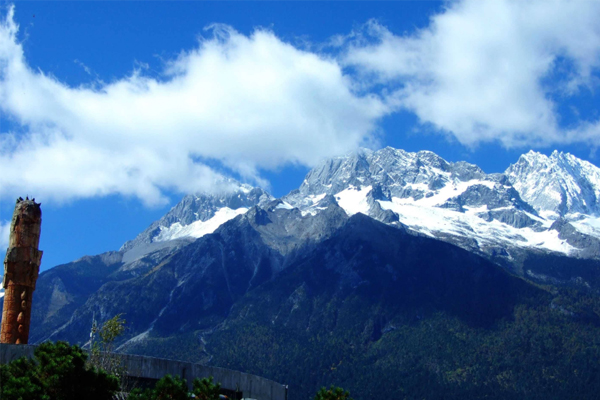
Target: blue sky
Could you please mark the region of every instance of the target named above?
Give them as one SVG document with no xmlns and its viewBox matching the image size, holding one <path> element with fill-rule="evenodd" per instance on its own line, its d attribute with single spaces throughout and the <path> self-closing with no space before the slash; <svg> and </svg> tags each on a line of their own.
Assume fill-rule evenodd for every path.
<svg viewBox="0 0 600 400">
<path fill-rule="evenodd" d="M 600 81 L 600 2 L 467 1 L 452 2 L 118 2 L 0 2 L 0 231 L 5 232 L 17 196 L 31 195 L 43 203 L 43 231 L 40 247 L 44 252 L 43 269 L 87 255 L 116 249 L 161 216 L 187 192 L 215 189 L 213 182 L 224 174 L 268 189 L 278 197 L 299 186 L 308 169 L 322 159 L 365 146 L 377 148 L 387 145 L 411 151 L 432 150 L 449 161 L 467 160 L 490 172 L 501 172 L 530 148 L 548 154 L 557 148 L 599 165 L 596 152 L 600 139 L 598 86 Z"/>
</svg>

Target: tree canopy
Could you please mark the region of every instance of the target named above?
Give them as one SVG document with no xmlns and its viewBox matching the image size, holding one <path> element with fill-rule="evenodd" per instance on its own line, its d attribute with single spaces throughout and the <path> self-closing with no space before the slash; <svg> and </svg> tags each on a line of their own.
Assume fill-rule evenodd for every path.
<svg viewBox="0 0 600 400">
<path fill-rule="evenodd" d="M 5 365 L 0 365 L 0 397 L 4 400 L 110 400 L 119 389 L 119 383 L 116 377 L 96 368 L 87 365 L 88 354 L 78 346 L 72 346 L 65 342 L 58 342 L 54 343 L 46 342 L 37 347 L 32 360 L 21 358 Z"/>
</svg>

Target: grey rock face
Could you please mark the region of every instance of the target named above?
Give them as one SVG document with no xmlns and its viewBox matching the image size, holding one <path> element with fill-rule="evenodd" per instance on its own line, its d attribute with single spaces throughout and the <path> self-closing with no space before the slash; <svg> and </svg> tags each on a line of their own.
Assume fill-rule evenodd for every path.
<svg viewBox="0 0 600 400">
<path fill-rule="evenodd" d="M 476 184 L 468 187 L 463 193 L 453 199 L 462 206 L 478 207 L 485 206 L 489 209 L 493 209 L 505 207 L 512 207 L 535 214 L 533 208 L 521 200 L 519 195 L 513 187 L 500 187 L 501 185 L 497 184 L 492 188 L 485 185 Z"/>
<path fill-rule="evenodd" d="M 493 210 L 486 212 L 478 213 L 479 217 L 487 221 L 497 220 L 498 221 L 517 228 L 522 228 L 529 227 L 537 231 L 540 231 L 544 229 L 539 222 L 530 217 L 528 214 L 518 210 Z"/>
<path fill-rule="evenodd" d="M 451 166 L 452 177 L 457 179 L 461 181 L 467 181 L 475 179 L 485 179 L 489 178 L 478 166 L 462 161 L 450 164 Z"/>
<path fill-rule="evenodd" d="M 117 263 L 102 278 L 109 283 L 101 287 L 97 283 L 93 293 L 86 293 L 74 317 L 61 315 L 61 326 L 50 333 L 44 331 L 45 336 L 53 339 L 82 337 L 93 314 L 100 318 L 119 313 L 126 302 L 131 323 L 136 335 L 145 332 L 171 332 L 182 325 L 173 326 L 172 321 L 186 315 L 185 322 L 197 326 L 204 324 L 208 326 L 227 315 L 229 308 L 248 291 L 270 280 L 311 249 L 334 235 L 349 220 L 346 214 L 334 201 L 322 212 L 316 215 L 302 215 L 298 209 L 278 208 L 282 203 L 279 199 L 261 206 L 254 206 L 246 213 L 223 224 L 212 234 L 204 236 L 183 246 L 157 249 L 132 262 L 122 264 L 120 252 L 89 259 Z M 47 286 L 49 276 L 45 275 L 41 282 Z M 204 315 L 201 321 L 194 319 L 199 315 Z M 39 318 L 48 318 L 48 311 Z M 77 263 L 90 262 L 82 259 Z"/>
<path fill-rule="evenodd" d="M 301 198 L 312 195 L 327 194 L 335 194 L 351 186 L 360 186 L 379 185 L 385 195 L 406 198 L 421 195 L 423 190 L 413 188 L 409 185 L 423 184 L 431 190 L 443 187 L 453 174 L 464 176 L 476 174 L 478 167 L 464 163 L 455 171 L 450 164 L 432 152 L 426 151 L 411 153 L 388 147 L 375 152 L 363 149 L 353 154 L 328 160 L 308 173 L 297 193 L 290 193 L 285 200 L 292 203 L 302 203 Z"/>
<path fill-rule="evenodd" d="M 579 232 L 573 225 L 563 218 L 559 218 L 551 225 L 550 229 L 555 230 L 559 232 L 559 238 L 566 240 L 572 246 L 580 249 L 580 256 L 587 258 L 597 258 L 600 254 L 600 240 L 592 236 Z"/>
<path fill-rule="evenodd" d="M 484 185 L 475 185 L 471 186 L 460 195 L 452 199 L 444 205 L 457 211 L 464 211 L 465 206 L 476 208 L 487 207 L 488 211 L 484 211 L 476 214 L 481 218 L 487 221 L 495 220 L 512 226 L 517 228 L 532 227 L 540 228 L 539 222 L 529 216 L 527 213 L 537 215 L 537 212 L 528 204 L 522 200 L 514 188 L 496 184 L 492 189 Z"/>
<path fill-rule="evenodd" d="M 315 215 L 307 214 L 303 215 L 298 208 L 289 209 L 276 207 L 283 201 L 277 200 L 262 208 L 257 206 L 248 211 L 242 218 L 248 221 L 255 230 L 260 233 L 262 239 L 267 245 L 281 254 L 286 255 L 311 243 L 322 241 L 330 235 L 347 220 L 348 216 L 331 197 L 319 204 L 324 209 Z"/>
</svg>

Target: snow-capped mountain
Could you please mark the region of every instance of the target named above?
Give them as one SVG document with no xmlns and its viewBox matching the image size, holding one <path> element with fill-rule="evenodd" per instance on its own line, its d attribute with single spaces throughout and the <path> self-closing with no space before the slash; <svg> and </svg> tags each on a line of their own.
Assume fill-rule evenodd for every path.
<svg viewBox="0 0 600 400">
<path fill-rule="evenodd" d="M 62 340 L 83 344 L 88 340 L 91 319 L 106 320 L 114 315 L 126 314 L 129 326 L 117 345 L 119 351 L 174 358 L 183 354 L 195 362 L 223 365 L 254 359 L 266 352 L 276 371 L 316 371 L 331 379 L 331 365 L 340 366 L 341 333 L 354 340 L 348 361 L 372 346 L 377 354 L 369 357 L 373 365 L 386 364 L 391 357 L 404 361 L 405 330 L 415 326 L 425 328 L 415 335 L 414 348 L 424 348 L 420 337 L 449 337 L 449 342 L 458 343 L 455 326 L 485 327 L 485 337 L 514 320 L 514 310 L 543 310 L 539 320 L 582 321 L 572 332 L 586 331 L 600 325 L 594 303 L 576 301 L 584 308 L 573 311 L 565 287 L 597 296 L 600 290 L 600 241 L 591 221 L 597 221 L 586 188 L 599 186 L 598 169 L 569 155 L 561 155 L 573 165 L 585 165 L 585 173 L 573 168 L 554 190 L 569 193 L 571 209 L 561 215 L 535 202 L 553 181 L 540 173 L 538 179 L 527 179 L 539 171 L 511 166 L 506 174 L 486 174 L 477 166 L 463 162 L 451 163 L 428 151 L 413 153 L 387 148 L 376 151 L 366 150 L 325 161 L 310 172 L 299 188 L 277 200 L 262 190 L 230 181 L 221 193 L 188 195 L 162 218 L 120 249 L 61 265 L 40 274 L 33 306 L 31 341 Z M 366 380 L 373 387 L 363 398 L 370 398 L 398 374 L 396 367 L 381 381 Z M 327 352 L 336 357 L 322 363 L 323 342 L 313 338 L 336 338 Z M 294 350 L 284 353 L 269 353 L 276 338 Z M 513 343 L 515 329 L 498 334 Z M 472 362 L 470 346 L 459 344 L 469 355 L 466 362 Z M 237 349 L 256 348 L 250 356 Z M 310 354 L 305 349 L 306 343 L 316 343 Z M 508 347 L 498 347 L 500 361 Z M 344 361 L 344 368 L 361 364 Z M 247 344 L 258 337 L 260 345 Z M 582 362 L 576 358 L 570 371 Z M 585 203 L 588 209 L 574 207 Z M 302 364 L 315 359 L 315 365 Z"/>
<path fill-rule="evenodd" d="M 242 184 L 232 179 L 228 179 L 220 184 L 220 190 L 210 194 L 202 193 L 187 195 L 163 217 L 152 224 L 134 239 L 125 243 L 120 251 L 132 253 L 129 258 L 142 255 L 150 251 L 166 246 L 182 240 L 192 240 L 213 232 L 224 223 L 237 216 L 245 213 L 250 208 L 257 205 L 261 206 L 272 200 L 272 196 L 263 190 L 246 184 Z"/>
<path fill-rule="evenodd" d="M 538 211 L 539 215 L 554 222 L 550 229 L 559 232 L 559 237 L 578 249 L 573 255 L 589 258 L 597 258 L 600 254 L 600 169 L 588 162 L 580 159 L 570 154 L 554 151 L 550 157 L 531 151 L 520 157 L 517 163 L 510 166 L 505 173 L 522 198 Z"/>
<path fill-rule="evenodd" d="M 223 193 L 188 195 L 168 213 L 131 241 L 126 243 L 121 250 L 127 252 L 124 260 L 129 261 L 156 249 L 181 245 L 213 232 L 224 223 L 256 206 L 299 211 L 299 217 L 318 214 L 333 204 L 340 206 L 348 216 L 361 213 L 388 224 L 456 244 L 471 251 L 510 263 L 519 251 L 556 252 L 571 256 L 593 258 L 600 257 L 600 206 L 596 199 L 600 197 L 600 169 L 571 155 L 555 152 L 549 157 L 531 151 L 524 155 L 504 173 L 487 174 L 477 166 L 466 162 L 448 162 L 429 150 L 412 153 L 388 147 L 377 151 L 362 149 L 357 152 L 327 160 L 309 172 L 300 187 L 282 198 L 275 204 L 272 196 L 262 190 L 230 180 Z"/>
<path fill-rule="evenodd" d="M 430 151 L 411 153 L 389 147 L 378 151 L 361 150 L 357 153 L 327 161 L 310 172 L 298 190 L 285 197 L 286 201 L 308 212 L 326 195 L 335 195 L 349 213 L 364 212 L 373 207 L 378 208 L 374 201 L 389 202 L 393 199 L 399 204 L 414 204 L 425 207 L 439 207 L 463 213 L 471 213 L 489 221 L 495 219 L 516 227 L 533 226 L 538 222 L 537 214 L 532 207 L 522 201 L 519 195 L 502 174 L 485 174 L 478 166 L 464 162 L 450 163 Z M 366 203 L 359 202 L 365 196 L 369 197 Z"/>
<path fill-rule="evenodd" d="M 297 207 L 304 213 L 317 213 L 331 197 L 350 215 L 360 212 L 392 225 L 404 225 L 417 232 L 454 243 L 470 250 L 510 258 L 510 248 L 535 249 L 575 255 L 579 250 L 560 235 L 560 231 L 551 228 L 554 219 L 544 218 L 529 204 L 524 200 L 505 174 L 487 174 L 475 165 L 464 162 L 449 163 L 430 151 L 411 153 L 389 147 L 378 151 L 363 150 L 357 153 L 325 161 L 309 173 L 299 189 L 284 197 L 283 201 L 291 207 Z"/>
<path fill-rule="evenodd" d="M 510 166 L 505 173 L 511 183 L 520 194 L 523 199 L 539 212 L 553 219 L 571 214 L 584 214 L 592 216 L 600 216 L 600 170 L 589 162 L 579 159 L 571 154 L 554 151 L 550 157 L 531 151 L 519 158 L 518 162 Z"/>
</svg>

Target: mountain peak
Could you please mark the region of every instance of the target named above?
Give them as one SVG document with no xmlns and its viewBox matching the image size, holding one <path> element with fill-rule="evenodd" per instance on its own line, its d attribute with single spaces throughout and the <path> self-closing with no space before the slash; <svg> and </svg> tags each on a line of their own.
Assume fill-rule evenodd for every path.
<svg viewBox="0 0 600 400">
<path fill-rule="evenodd" d="M 545 213 L 549 216 L 561 216 L 572 213 L 580 213 L 596 215 L 600 215 L 600 169 L 588 162 L 580 159 L 571 154 L 554 150 L 549 157 L 545 155 L 534 151 L 530 151 L 520 157 L 518 161 L 507 169 L 505 173 L 522 198 L 528 202 L 537 210 Z"/>
<path fill-rule="evenodd" d="M 544 154 L 537 152 L 533 150 L 530 150 L 526 153 L 521 155 L 518 160 L 517 163 L 525 163 L 541 165 L 539 164 L 545 164 L 549 162 L 549 157 Z"/>
<path fill-rule="evenodd" d="M 134 240 L 126 242 L 120 250 L 126 251 L 135 247 L 144 246 L 157 242 L 165 242 L 183 238 L 197 238 L 212 232 L 225 222 L 245 212 L 250 208 L 257 205 L 263 205 L 273 200 L 272 196 L 263 189 L 244 184 L 230 178 L 226 178 L 218 183 L 214 192 L 203 192 L 187 195 L 165 215 L 141 233 Z"/>
<path fill-rule="evenodd" d="M 564 215 L 573 214 L 570 219 L 600 215 L 600 169 L 570 154 L 555 151 L 548 155 L 532 150 L 524 154 L 502 174 L 487 174 L 476 165 L 465 162 L 449 162 L 431 151 L 408 152 L 404 150 L 388 147 L 378 150 L 361 148 L 351 153 L 325 160 L 308 173 L 300 187 L 277 201 L 263 190 L 225 178 L 214 193 L 198 193 L 186 196 L 167 214 L 132 241 L 125 244 L 121 250 L 128 251 L 135 248 L 129 255 L 166 246 L 178 246 L 215 231 L 219 226 L 256 206 L 279 215 L 286 210 L 301 220 L 309 215 L 327 219 L 326 212 L 331 207 L 348 216 L 360 213 L 381 222 L 458 243 L 468 249 L 491 253 L 506 252 L 506 247 L 537 248 L 569 254 L 574 248 L 558 237 L 558 231 L 547 231 L 552 221 Z"/>
</svg>

